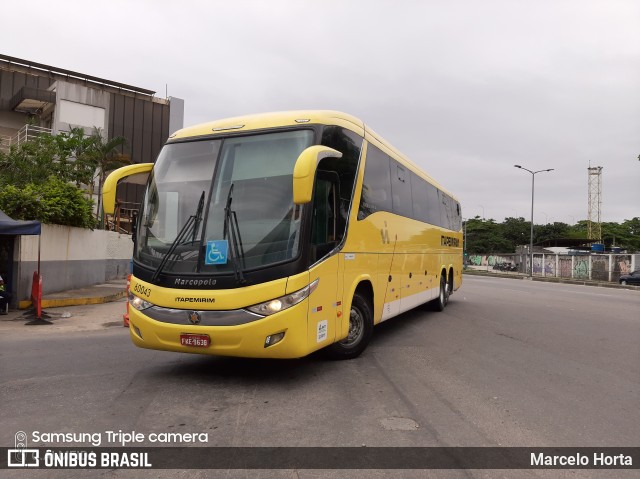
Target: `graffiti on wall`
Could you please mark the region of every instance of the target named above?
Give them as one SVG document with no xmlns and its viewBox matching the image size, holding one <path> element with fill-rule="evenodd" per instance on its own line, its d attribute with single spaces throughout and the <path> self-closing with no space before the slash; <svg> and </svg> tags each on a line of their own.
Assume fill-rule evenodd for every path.
<svg viewBox="0 0 640 479">
<path fill-rule="evenodd" d="M 515 257 L 511 256 L 499 255 L 469 255 L 468 260 L 469 264 L 477 266 L 489 266 L 493 267 L 497 264 L 508 262 L 514 263 Z"/>
<path fill-rule="evenodd" d="M 608 281 L 608 266 L 609 260 L 608 256 L 592 256 L 592 268 L 591 279 L 601 281 Z"/>
<path fill-rule="evenodd" d="M 571 258 L 559 258 L 559 276 L 563 278 L 571 278 L 572 274 L 572 270 L 571 266 L 572 262 Z"/>
<path fill-rule="evenodd" d="M 556 266 L 555 255 L 551 256 L 546 255 L 545 260 L 545 275 L 554 276 L 556 275 Z"/>
<path fill-rule="evenodd" d="M 556 255 L 538 255 L 534 254 L 533 270 L 534 274 L 542 274 L 544 267 L 544 276 L 556 276 Z"/>
<path fill-rule="evenodd" d="M 631 261 L 629 256 L 625 255 L 615 255 L 613 259 L 612 278 L 611 276 L 612 281 L 618 281 L 621 275 L 625 274 L 629 274 L 631 271 Z"/>
<path fill-rule="evenodd" d="M 588 255 L 584 254 L 572 256 L 567 255 L 543 254 L 534 254 L 533 263 L 533 273 L 537 275 L 556 276 L 564 278 L 591 279 L 598 281 L 618 281 L 620 275 L 630 273 L 632 266 L 632 255 L 594 254 Z M 470 255 L 468 259 L 468 265 L 497 269 L 493 266 L 505 263 L 517 264 L 517 260 L 522 257 L 515 255 Z M 528 271 L 524 264 L 519 272 Z M 637 265 L 640 255 L 636 255 L 635 265 Z M 522 259 L 528 264 L 528 257 Z"/>
<path fill-rule="evenodd" d="M 588 279 L 589 273 L 589 256 L 575 256 L 574 271 L 573 278 Z"/>
<path fill-rule="evenodd" d="M 534 253 L 533 260 L 533 273 L 536 274 L 541 274 L 542 272 L 542 256 L 540 255 L 535 255 Z"/>
</svg>

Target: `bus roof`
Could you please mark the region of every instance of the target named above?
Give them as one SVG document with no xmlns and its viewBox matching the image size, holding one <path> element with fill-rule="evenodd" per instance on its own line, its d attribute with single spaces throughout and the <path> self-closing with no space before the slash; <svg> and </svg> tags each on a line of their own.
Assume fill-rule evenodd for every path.
<svg viewBox="0 0 640 479">
<path fill-rule="evenodd" d="M 234 117 L 196 125 L 182 129 L 171 135 L 169 139 L 175 139 L 196 136 L 204 136 L 229 133 L 231 131 L 248 131 L 269 128 L 292 126 L 298 126 L 306 124 L 340 124 L 364 136 L 364 122 L 350 115 L 341 112 L 328 110 L 300 110 L 293 111 L 265 113 Z"/>
<path fill-rule="evenodd" d="M 372 139 L 395 157 L 403 162 L 413 171 L 458 201 L 456 197 L 444 188 L 434 179 L 371 129 L 361 120 L 351 115 L 339 111 L 327 110 L 296 110 L 290 111 L 264 113 L 240 116 L 203 123 L 181 129 L 170 136 L 169 141 L 179 139 L 227 134 L 231 132 L 240 132 L 290 126 L 300 126 L 306 124 L 324 124 L 341 126 L 353 131 L 363 137 L 368 141 Z"/>
</svg>

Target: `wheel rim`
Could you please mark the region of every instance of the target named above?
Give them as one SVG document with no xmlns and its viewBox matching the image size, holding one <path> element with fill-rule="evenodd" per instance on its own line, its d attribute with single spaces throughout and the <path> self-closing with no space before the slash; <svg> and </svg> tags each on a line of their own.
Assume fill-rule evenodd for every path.
<svg viewBox="0 0 640 479">
<path fill-rule="evenodd" d="M 356 307 L 352 306 L 350 313 L 349 330 L 347 338 L 340 342 L 345 346 L 353 346 L 361 340 L 364 328 L 364 317 L 361 311 Z"/>
<path fill-rule="evenodd" d="M 621 282 L 622 285 L 626 285 L 628 283 L 624 280 L 622 281 Z"/>
</svg>

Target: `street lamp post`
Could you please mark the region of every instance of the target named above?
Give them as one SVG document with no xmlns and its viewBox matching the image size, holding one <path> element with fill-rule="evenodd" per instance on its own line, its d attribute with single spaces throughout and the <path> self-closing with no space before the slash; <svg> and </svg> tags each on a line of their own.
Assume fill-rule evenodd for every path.
<svg viewBox="0 0 640 479">
<path fill-rule="evenodd" d="M 514 167 L 524 170 L 532 174 L 532 185 L 531 192 L 532 190 L 531 211 L 531 217 L 530 240 L 530 256 L 529 275 L 532 279 L 533 273 L 533 231 L 534 209 L 534 192 L 535 178 L 535 174 L 542 172 L 547 172 L 554 171 L 554 169 L 547 169 L 535 171 L 532 171 L 519 165 L 514 165 Z"/>
<path fill-rule="evenodd" d="M 463 232 L 463 269 L 466 270 L 467 266 L 467 223 L 468 219 L 463 218 L 464 229 Z"/>
</svg>

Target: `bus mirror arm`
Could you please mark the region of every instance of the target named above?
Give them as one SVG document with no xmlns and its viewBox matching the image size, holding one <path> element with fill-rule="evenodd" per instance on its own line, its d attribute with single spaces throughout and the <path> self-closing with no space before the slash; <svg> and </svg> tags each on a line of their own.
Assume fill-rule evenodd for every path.
<svg viewBox="0 0 640 479">
<path fill-rule="evenodd" d="M 311 202 L 313 191 L 313 186 L 318 165 L 321 160 L 328 157 L 341 158 L 342 153 L 334 149 L 320 145 L 314 145 L 304 150 L 297 159 L 294 167 L 293 178 L 293 199 L 294 203 L 299 205 Z"/>
<path fill-rule="evenodd" d="M 138 164 L 128 165 L 115 170 L 109 174 L 104 183 L 102 191 L 102 202 L 104 213 L 109 214 L 113 214 L 115 210 L 116 191 L 118 182 L 124 178 L 137 174 L 147 173 L 151 171 L 154 163 L 140 163 Z"/>
</svg>

